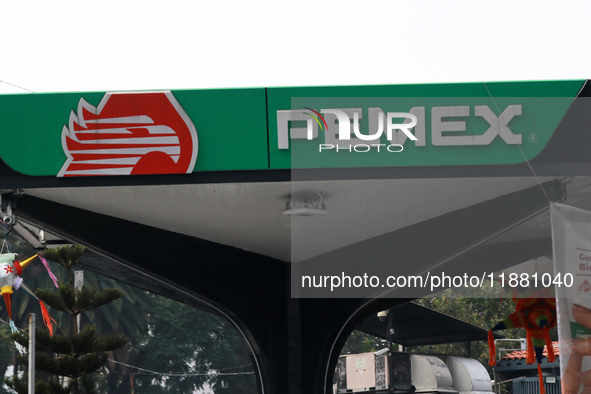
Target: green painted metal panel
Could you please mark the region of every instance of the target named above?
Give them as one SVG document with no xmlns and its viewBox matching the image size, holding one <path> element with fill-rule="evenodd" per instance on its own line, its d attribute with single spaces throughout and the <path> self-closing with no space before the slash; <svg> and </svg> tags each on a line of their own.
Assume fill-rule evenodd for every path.
<svg viewBox="0 0 591 394">
<path fill-rule="evenodd" d="M 198 138 L 198 152 L 193 171 L 214 171 L 336 167 L 425 166 L 454 165 L 507 164 L 521 163 L 534 157 L 543 150 L 584 82 L 584 80 L 570 81 L 511 82 L 362 86 L 268 88 L 266 97 L 264 88 L 193 90 L 176 90 L 171 93 L 194 124 Z M 0 157 L 14 170 L 30 176 L 56 176 L 67 159 L 62 142 L 62 130 L 69 124 L 71 112 L 77 113 L 82 98 L 95 108 L 106 99 L 105 92 L 84 92 L 80 93 L 45 93 L 0 95 Z M 318 151 L 319 144 L 325 142 L 321 131 L 315 140 L 289 139 L 289 149 L 279 149 L 277 111 L 299 109 L 305 107 L 319 109 L 336 108 L 361 108 L 360 130 L 364 133 L 369 129 L 367 108 L 378 107 L 385 112 L 409 112 L 411 108 L 424 107 L 425 146 L 415 146 L 414 142 L 407 140 L 402 153 L 376 152 Z M 509 144 L 498 136 L 486 145 L 440 146 L 432 144 L 433 107 L 450 106 L 467 106 L 471 114 L 467 117 L 444 118 L 446 122 L 464 121 L 466 132 L 448 132 L 444 135 L 481 135 L 490 127 L 490 122 L 474 114 L 476 106 L 486 106 L 497 115 L 513 104 L 521 106 L 522 114 L 511 118 L 507 125 L 513 133 L 523 136 L 521 145 Z M 299 128 L 303 121 L 293 121 L 291 126 Z M 383 135 L 381 142 L 389 144 Z"/>
<path fill-rule="evenodd" d="M 249 88 L 243 89 L 179 90 L 171 92 L 192 121 L 197 131 L 199 149 L 193 171 L 255 170 L 268 168 L 267 130 L 265 94 L 265 88 Z M 25 175 L 40 176 L 56 176 L 67 159 L 62 146 L 62 128 L 68 125 L 71 111 L 77 112 L 80 99 L 83 99 L 96 108 L 104 97 L 105 92 L 84 92 L 80 93 L 47 93 L 0 95 L 0 133 L 2 140 L 0 147 L 0 157 L 13 169 Z"/>
<path fill-rule="evenodd" d="M 254 170 L 259 169 L 268 169 L 268 152 L 265 89 L 261 88 L 245 89 L 185 90 L 172 92 L 194 121 L 199 137 L 199 154 L 194 171 Z"/>
</svg>

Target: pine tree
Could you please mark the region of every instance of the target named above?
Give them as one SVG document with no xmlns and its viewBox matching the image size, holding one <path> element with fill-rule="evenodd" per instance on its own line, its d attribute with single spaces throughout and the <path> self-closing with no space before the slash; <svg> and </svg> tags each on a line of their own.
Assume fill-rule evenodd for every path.
<svg viewBox="0 0 591 394">
<path fill-rule="evenodd" d="M 85 285 L 79 290 L 74 288 L 74 274 L 73 269 L 86 248 L 81 246 L 44 250 L 43 255 L 46 259 L 51 260 L 65 268 L 68 273 L 69 283 L 61 283 L 56 292 L 52 290 L 36 290 L 35 295 L 53 309 L 69 314 L 72 319 L 72 334 L 50 335 L 48 330 L 40 327 L 36 329 L 36 371 L 43 371 L 54 376 L 44 379 L 37 379 L 34 392 L 53 394 L 96 394 L 95 384 L 92 374 L 104 366 L 107 360 L 108 352 L 124 346 L 129 340 L 123 335 L 115 334 L 97 335 L 95 325 L 89 324 L 82 328 L 78 327 L 77 316 L 86 311 L 90 311 L 125 296 L 120 290 L 113 288 L 99 290 Z M 19 380 L 15 372 L 12 379 L 4 382 L 20 394 L 27 394 L 26 375 L 23 381 Z M 28 346 L 28 333 L 15 333 L 13 339 L 24 346 Z M 18 359 L 27 366 L 27 356 L 22 356 Z"/>
</svg>

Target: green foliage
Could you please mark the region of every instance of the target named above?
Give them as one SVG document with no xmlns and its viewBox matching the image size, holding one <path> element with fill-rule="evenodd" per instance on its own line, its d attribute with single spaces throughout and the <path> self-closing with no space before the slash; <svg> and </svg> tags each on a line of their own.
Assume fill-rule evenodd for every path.
<svg viewBox="0 0 591 394">
<path fill-rule="evenodd" d="M 40 299 L 48 306 L 52 308 L 63 312 L 70 313 L 69 311 L 68 304 L 73 304 L 74 293 L 72 287 L 68 284 L 60 284 L 59 287 L 58 293 L 48 289 L 40 289 L 35 291 L 35 295 Z"/>
<path fill-rule="evenodd" d="M 150 328 L 149 333 L 142 338 L 142 347 L 134 348 L 131 364 L 142 362 L 142 367 L 154 371 L 192 374 L 201 373 L 201 376 L 167 376 L 163 375 L 135 376 L 135 386 L 138 392 L 147 393 L 189 393 L 203 387 L 206 382 L 210 385 L 216 394 L 230 393 L 235 394 L 256 392 L 256 383 L 254 374 L 247 374 L 253 371 L 249 352 L 239 334 L 229 322 L 217 316 L 159 296 L 149 295 L 152 309 L 148 320 Z M 226 375 L 212 376 L 207 373 L 214 370 L 225 372 L 247 372 L 243 375 Z"/>
<path fill-rule="evenodd" d="M 357 330 L 354 330 L 343 347 L 341 351 L 341 355 L 348 354 L 357 354 L 361 353 L 374 352 L 387 347 L 387 341 L 369 334 L 367 334 Z"/>
<path fill-rule="evenodd" d="M 13 375 L 11 379 L 7 378 L 4 378 L 4 383 L 19 394 L 28 394 L 28 386 L 26 383 L 22 382 L 18 379 L 17 374 Z"/>
<path fill-rule="evenodd" d="M 78 357 L 67 353 L 55 359 L 51 354 L 39 352 L 36 356 L 35 364 L 37 370 L 41 370 L 55 375 L 68 377 L 73 379 L 77 379 L 83 375 L 91 373 L 103 366 L 107 359 L 108 353 L 85 354 Z M 24 358 L 20 361 L 27 365 Z"/>
<path fill-rule="evenodd" d="M 43 328 L 36 328 L 36 357 L 35 364 L 36 370 L 44 371 L 54 375 L 70 377 L 75 381 L 94 372 L 106 364 L 109 351 L 120 348 L 128 342 L 126 337 L 114 334 L 98 336 L 96 335 L 94 326 L 88 325 L 77 335 L 58 335 L 50 336 L 47 330 Z M 28 333 L 19 332 L 12 335 L 13 339 L 24 346 L 28 344 Z M 19 356 L 19 361 L 28 366 L 28 356 Z M 88 384 L 90 378 L 86 378 Z"/>
<path fill-rule="evenodd" d="M 97 394 L 100 392 L 96 390 L 97 385 L 96 380 L 93 375 L 83 375 L 80 380 L 80 383 L 82 387 L 85 394 Z"/>
<path fill-rule="evenodd" d="M 70 315 L 74 333 L 51 336 L 45 328 L 38 328 L 35 333 L 36 344 L 35 365 L 36 370 L 43 371 L 57 376 L 70 378 L 69 383 L 64 385 L 57 377 L 41 380 L 35 387 L 45 393 L 83 393 L 87 394 L 96 393 L 95 382 L 91 375 L 105 365 L 110 351 L 118 349 L 127 344 L 128 340 L 123 334 L 96 335 L 96 325 L 86 324 L 80 331 L 75 318 L 83 312 L 90 311 L 119 299 L 123 297 L 124 293 L 116 288 L 99 289 L 86 283 L 80 290 L 75 290 L 73 285 L 74 277 L 72 270 L 81 255 L 87 248 L 81 247 L 64 247 L 53 250 L 46 250 L 43 255 L 65 268 L 69 281 L 60 283 L 57 292 L 49 290 L 40 290 L 36 292 L 37 297 L 54 309 Z M 25 346 L 28 342 L 28 334 L 20 332 L 13 335 L 14 340 Z M 25 356 L 18 359 L 25 365 L 29 363 Z M 16 389 L 18 385 L 13 381 L 12 386 Z"/>
<path fill-rule="evenodd" d="M 70 283 L 60 283 L 57 293 L 50 290 L 42 289 L 35 292 L 36 296 L 51 307 L 74 316 L 86 311 L 94 309 L 123 297 L 125 295 L 119 289 L 113 288 L 98 290 L 85 284 L 80 290 L 75 290 Z"/>
<path fill-rule="evenodd" d="M 0 324 L 0 368 L 3 372 L 7 367 L 11 361 L 12 353 L 15 348 L 14 344 L 10 337 L 11 333 L 8 325 Z M 0 394 L 4 391 L 0 390 Z"/>
<path fill-rule="evenodd" d="M 502 298 L 499 288 L 483 287 L 481 291 L 482 298 L 457 298 L 457 294 L 451 290 L 444 291 L 435 298 L 427 298 L 414 301 L 424 306 L 487 330 L 493 327 L 514 311 L 515 305 L 511 299 L 506 297 Z M 466 356 L 468 351 L 466 343 L 421 346 L 409 349 L 411 352 L 424 353 L 430 353 L 453 354 Z M 476 359 L 486 366 L 489 358 L 488 343 L 484 341 L 471 342 L 470 354 L 472 358 Z M 520 329 L 498 331 L 507 338 L 525 338 L 525 330 Z"/>
<path fill-rule="evenodd" d="M 67 394 L 69 394 L 72 390 L 72 385 L 62 385 L 57 377 L 44 380 L 37 380 L 35 384 L 35 393 Z M 11 379 L 5 378 L 4 383 L 19 394 L 28 394 L 28 384 L 19 380 L 16 375 L 13 375 Z"/>
<path fill-rule="evenodd" d="M 43 257 L 49 260 L 53 261 L 63 267 L 69 270 L 76 264 L 81 256 L 87 249 L 86 247 L 82 246 L 73 246 L 71 247 L 63 247 L 55 249 L 47 249 L 43 251 Z"/>
<path fill-rule="evenodd" d="M 48 331 L 37 328 L 37 351 L 47 351 L 49 356 L 67 354 L 73 358 L 74 315 L 70 312 L 80 312 L 82 330 L 79 336 L 84 337 L 89 326 L 95 327 L 95 333 L 114 333 L 107 335 L 95 335 L 92 355 L 100 356 L 121 343 L 110 344 L 108 337 L 119 335 L 129 337 L 129 343 L 110 352 L 110 359 L 156 371 L 193 374 L 201 374 L 197 376 L 135 375 L 135 392 L 152 393 L 190 393 L 207 383 L 218 394 L 250 394 L 257 391 L 250 352 L 241 335 L 230 322 L 215 315 L 150 293 L 85 270 L 84 275 L 84 290 L 93 296 L 76 302 L 76 294 L 72 286 L 76 259 L 65 251 L 57 252 L 46 250 L 44 254 L 53 272 L 62 286 L 55 288 L 41 263 L 35 262 L 27 267 L 23 277 L 30 289 L 42 289 L 35 292 L 47 305 L 52 316 L 57 322 L 58 330 L 50 342 Z M 107 393 L 114 394 L 131 392 L 130 374 L 138 371 L 107 360 L 105 367 L 111 372 L 102 374 L 90 373 L 81 375 L 69 384 L 40 370 L 37 375 L 36 392 L 51 393 Z M 21 291 L 13 297 L 13 316 L 17 326 L 26 327 L 30 311 L 39 314 L 39 302 Z M 83 373 L 92 369 L 93 358 L 89 358 L 77 373 Z M 71 358 L 62 362 L 61 368 L 75 369 Z M 246 372 L 246 375 L 214 375 L 214 371 L 236 373 Z M 84 343 L 88 338 L 75 348 L 79 353 L 90 349 Z M 24 250 L 21 255 L 30 256 L 36 252 Z M 7 343 L 13 348 L 12 340 L 7 338 Z M 28 340 L 25 334 L 23 344 Z"/>
<path fill-rule="evenodd" d="M 69 394 L 72 390 L 72 385 L 63 385 L 56 376 L 55 378 L 51 378 L 44 380 L 37 380 L 35 384 L 35 392 L 38 393 L 65 394 Z"/>
<path fill-rule="evenodd" d="M 130 340 L 132 344 L 137 344 L 141 336 L 147 333 L 148 327 L 147 319 L 148 319 L 147 311 L 151 308 L 149 299 L 146 292 L 114 280 L 94 275 L 90 272 L 86 270 L 85 275 L 85 283 L 95 288 L 104 289 L 116 289 L 126 296 L 104 304 L 99 309 L 92 309 L 87 311 L 81 315 L 82 324 L 94 324 L 99 332 L 116 332 L 127 336 Z"/>
<path fill-rule="evenodd" d="M 36 330 L 36 350 L 44 352 L 63 354 L 72 354 L 77 355 L 94 352 L 105 352 L 117 349 L 126 344 L 128 340 L 124 335 L 108 334 L 97 336 L 95 326 L 91 325 L 86 325 L 78 335 L 50 335 L 47 329 L 38 327 Z M 10 336 L 16 341 L 23 346 L 28 346 L 28 333 L 24 332 L 18 332 Z"/>
</svg>

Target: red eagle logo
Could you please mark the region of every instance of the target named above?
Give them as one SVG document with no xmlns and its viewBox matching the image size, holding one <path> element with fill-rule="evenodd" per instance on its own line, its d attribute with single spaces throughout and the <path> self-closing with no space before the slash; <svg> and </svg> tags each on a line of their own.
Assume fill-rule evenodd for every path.
<svg viewBox="0 0 591 394">
<path fill-rule="evenodd" d="M 165 92 L 106 93 L 97 107 L 92 106 L 81 97 L 77 114 L 72 111 L 69 120 L 69 127 L 65 126 L 62 131 L 62 146 L 67 158 L 57 177 L 121 175 L 192 173 L 196 161 L 198 148 L 197 132 L 191 120 L 170 91 Z"/>
<path fill-rule="evenodd" d="M 583 283 L 581 283 L 577 291 L 578 292 L 588 292 L 591 290 L 591 286 L 587 280 L 585 279 Z"/>
</svg>

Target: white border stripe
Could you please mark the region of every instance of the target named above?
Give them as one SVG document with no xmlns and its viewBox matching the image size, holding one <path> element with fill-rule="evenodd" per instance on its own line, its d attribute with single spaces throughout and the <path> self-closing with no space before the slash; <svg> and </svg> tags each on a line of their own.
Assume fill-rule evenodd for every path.
<svg viewBox="0 0 591 394">
<path fill-rule="evenodd" d="M 121 168 L 98 169 L 86 170 L 67 171 L 64 175 L 129 175 L 133 169 L 133 167 L 125 167 Z"/>
<path fill-rule="evenodd" d="M 145 123 L 152 124 L 155 122 L 151 118 L 145 115 L 141 115 L 137 116 L 122 117 L 114 118 L 108 118 L 91 120 L 86 123 Z"/>
<path fill-rule="evenodd" d="M 88 140 L 80 141 L 80 143 L 85 144 L 148 144 L 152 144 L 156 145 L 161 144 L 180 144 L 178 137 L 174 136 L 169 137 L 156 137 L 134 138 L 112 139 Z"/>
<path fill-rule="evenodd" d="M 139 161 L 141 157 L 139 155 L 138 157 L 120 158 L 106 159 L 84 160 L 73 161 L 71 164 L 94 164 L 117 165 L 135 165 Z"/>
<path fill-rule="evenodd" d="M 175 131 L 171 128 L 167 126 L 159 125 L 152 126 L 143 126 L 120 128 L 121 127 L 109 128 L 91 129 L 87 129 L 79 130 L 74 132 L 75 135 L 82 134 L 132 134 L 133 130 L 142 129 L 146 129 L 149 134 L 170 134 L 175 135 Z"/>
<path fill-rule="evenodd" d="M 135 154 L 144 154 L 156 151 L 160 151 L 169 155 L 180 155 L 180 146 L 168 147 L 163 147 L 153 146 L 155 147 L 139 148 L 128 148 L 106 149 L 94 149 L 84 150 L 70 151 L 70 154 Z"/>
</svg>

